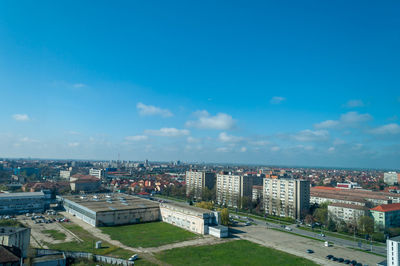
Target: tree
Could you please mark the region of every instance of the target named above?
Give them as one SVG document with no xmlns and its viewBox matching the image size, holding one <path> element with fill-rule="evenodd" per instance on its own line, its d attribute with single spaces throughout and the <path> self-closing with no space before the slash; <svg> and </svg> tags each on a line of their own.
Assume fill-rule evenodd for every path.
<svg viewBox="0 0 400 266">
<path fill-rule="evenodd" d="M 210 210 L 213 210 L 213 206 L 214 207 L 212 202 L 200 201 L 202 202 L 198 202 L 195 204 L 196 206 L 197 207 Z"/>
<path fill-rule="evenodd" d="M 305 223 L 308 224 L 313 224 L 314 222 L 314 217 L 312 215 L 308 214 L 309 215 L 306 215 L 305 219 Z"/>
<path fill-rule="evenodd" d="M 333 219 L 328 219 L 327 229 L 330 231 L 335 231 L 336 229 L 336 224 Z"/>
<path fill-rule="evenodd" d="M 221 223 L 224 225 L 228 226 L 229 224 L 229 212 L 227 208 L 223 208 L 221 211 Z"/>
<path fill-rule="evenodd" d="M 316 221 L 322 224 L 327 224 L 328 216 L 328 212 L 327 208 L 320 208 L 322 207 L 315 209 L 314 215 L 313 215 Z"/>
<path fill-rule="evenodd" d="M 374 221 L 372 217 L 368 216 L 362 216 L 359 220 L 358 225 L 359 223 L 359 230 L 362 232 L 360 233 L 368 234 L 372 234 L 374 231 Z"/>
</svg>

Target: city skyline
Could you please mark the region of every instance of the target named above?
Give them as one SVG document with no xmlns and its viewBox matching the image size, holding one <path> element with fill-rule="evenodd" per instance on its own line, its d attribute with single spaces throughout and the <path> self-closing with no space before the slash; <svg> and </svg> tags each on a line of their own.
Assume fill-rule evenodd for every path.
<svg viewBox="0 0 400 266">
<path fill-rule="evenodd" d="M 119 6 L 100 1 L 95 7 L 88 2 L 70 3 L 68 7 L 48 2 L 34 3 L 27 1 L 23 3 L 0 2 L 0 87 L 2 97 L 0 117 L 0 157 L 112 160 L 129 160 L 174 161 L 332 167 L 400 169 L 400 91 L 399 70 L 400 22 L 396 12 L 400 4 L 395 2 L 379 3 L 358 1 L 350 3 L 340 1 L 330 5 L 314 1 L 292 4 L 256 2 L 245 5 L 228 2 L 205 2 L 198 4 L 178 1 L 168 4 L 162 2 L 140 3 L 121 2 Z"/>
</svg>

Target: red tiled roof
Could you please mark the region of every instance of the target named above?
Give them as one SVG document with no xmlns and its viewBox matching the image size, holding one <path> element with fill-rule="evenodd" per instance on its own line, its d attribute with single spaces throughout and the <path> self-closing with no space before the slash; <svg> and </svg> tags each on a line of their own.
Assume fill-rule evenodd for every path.
<svg viewBox="0 0 400 266">
<path fill-rule="evenodd" d="M 371 210 L 375 211 L 386 212 L 395 211 L 399 211 L 400 209 L 400 203 L 395 203 L 391 204 L 383 204 L 371 209 Z"/>
<path fill-rule="evenodd" d="M 313 187 L 313 189 L 318 189 L 333 190 L 341 190 L 333 187 L 318 186 L 314 186 L 316 187 Z"/>
</svg>

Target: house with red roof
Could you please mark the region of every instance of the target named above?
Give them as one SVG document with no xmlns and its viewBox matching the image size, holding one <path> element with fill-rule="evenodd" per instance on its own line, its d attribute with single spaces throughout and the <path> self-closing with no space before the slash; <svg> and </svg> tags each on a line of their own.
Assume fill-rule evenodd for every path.
<svg viewBox="0 0 400 266">
<path fill-rule="evenodd" d="M 377 230 L 381 230 L 389 228 L 398 227 L 400 227 L 400 203 L 394 203 L 392 204 L 383 204 L 371 209 L 370 211 L 372 216 L 374 219 L 375 229 Z"/>
</svg>

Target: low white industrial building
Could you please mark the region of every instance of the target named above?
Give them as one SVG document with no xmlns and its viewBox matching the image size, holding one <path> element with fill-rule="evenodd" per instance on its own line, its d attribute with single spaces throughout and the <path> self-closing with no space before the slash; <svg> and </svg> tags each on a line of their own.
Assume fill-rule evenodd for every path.
<svg viewBox="0 0 400 266">
<path fill-rule="evenodd" d="M 220 220 L 219 213 L 220 212 L 216 212 L 184 204 L 177 203 L 160 203 L 160 209 L 161 217 L 162 221 L 166 222 L 193 232 L 200 234 L 209 234 L 209 226 L 218 225 Z"/>
</svg>

